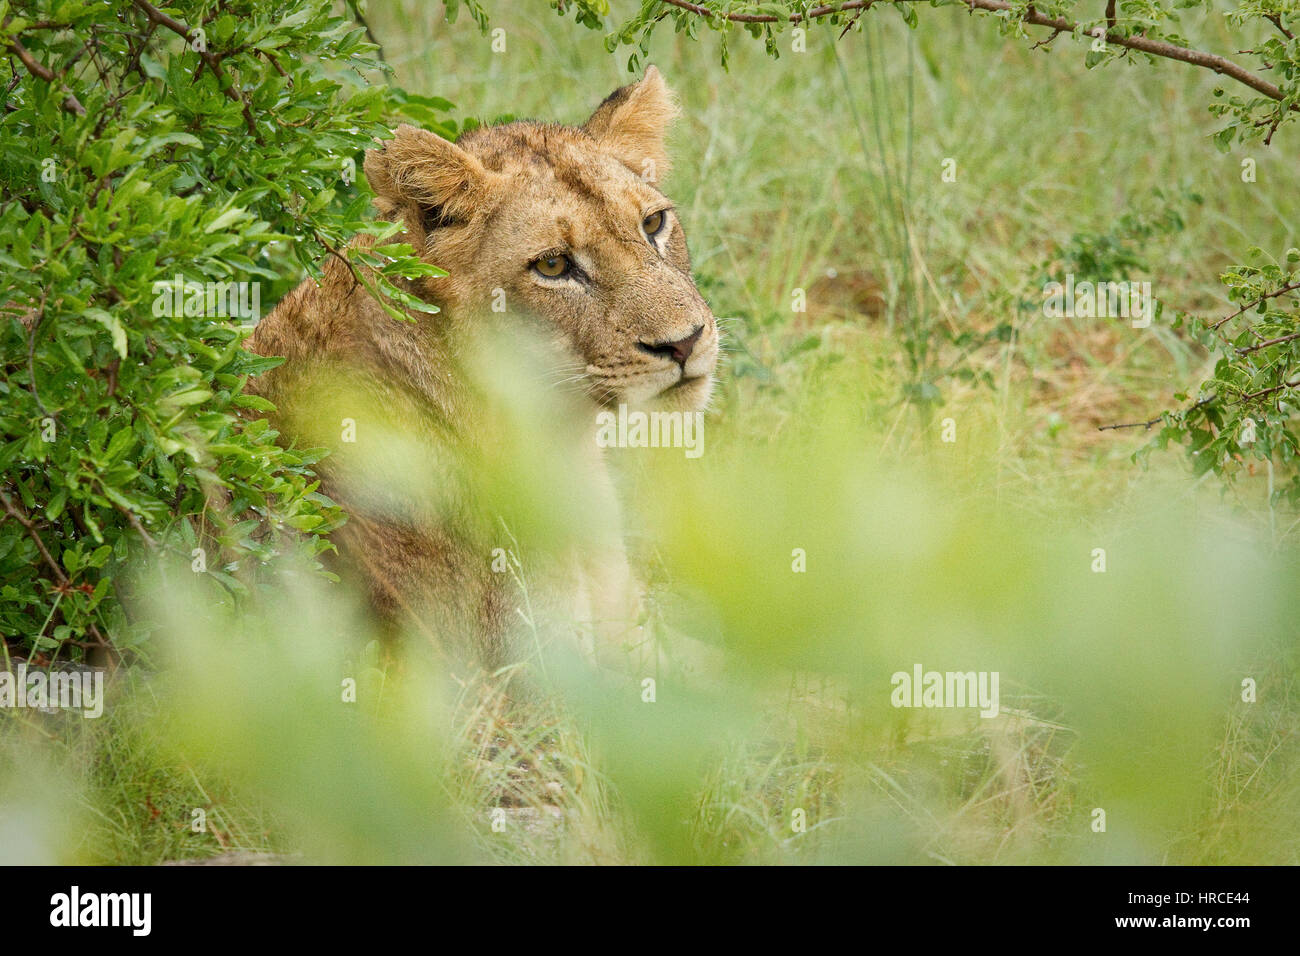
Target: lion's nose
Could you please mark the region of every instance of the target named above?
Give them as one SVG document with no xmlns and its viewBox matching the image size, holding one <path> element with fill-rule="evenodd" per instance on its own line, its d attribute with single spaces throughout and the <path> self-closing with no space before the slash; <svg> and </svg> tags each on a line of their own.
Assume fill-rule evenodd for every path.
<svg viewBox="0 0 1300 956">
<path fill-rule="evenodd" d="M 694 329 L 687 337 L 678 340 L 662 343 L 652 343 L 642 342 L 638 343 L 641 349 L 651 354 L 660 355 L 671 359 L 684 368 L 684 367 L 703 331 L 702 323 Z"/>
</svg>

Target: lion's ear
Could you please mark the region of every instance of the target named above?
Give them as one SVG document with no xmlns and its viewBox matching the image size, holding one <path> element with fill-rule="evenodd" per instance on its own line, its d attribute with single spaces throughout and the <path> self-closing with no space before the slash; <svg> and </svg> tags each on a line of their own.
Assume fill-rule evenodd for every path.
<svg viewBox="0 0 1300 956">
<path fill-rule="evenodd" d="M 604 149 L 648 182 L 657 183 L 668 170 L 668 161 L 664 146 L 667 127 L 678 112 L 675 100 L 657 69 L 650 65 L 640 81 L 617 89 L 598 107 L 582 128 Z"/>
<path fill-rule="evenodd" d="M 452 221 L 467 219 L 488 190 L 491 175 L 471 153 L 435 134 L 403 123 L 394 130 L 394 138 L 382 147 L 367 152 L 364 161 L 364 172 L 377 198 L 377 204 L 384 215 L 413 206 L 419 207 L 423 215 L 433 214 L 442 219 Z"/>
</svg>

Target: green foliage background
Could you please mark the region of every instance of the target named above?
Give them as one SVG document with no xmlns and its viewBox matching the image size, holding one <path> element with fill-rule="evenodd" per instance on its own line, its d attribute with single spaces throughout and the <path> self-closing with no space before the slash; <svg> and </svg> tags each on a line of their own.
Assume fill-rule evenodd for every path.
<svg viewBox="0 0 1300 956">
<path fill-rule="evenodd" d="M 1083 47 L 1086 68 L 1141 62 L 1158 67 L 1182 69 L 1172 63 L 1191 63 L 1217 74 L 1208 111 L 1222 120 L 1212 140 L 1225 153 L 1236 143 L 1267 146 L 1300 115 L 1300 4 L 1293 0 L 1250 0 L 1225 6 L 1212 0 L 1127 0 L 1105 5 L 1074 0 L 952 0 L 924 4 L 905 0 L 890 5 L 911 30 L 922 26 L 921 6 L 969 8 L 972 13 L 992 17 L 1004 36 L 1046 47 L 1064 33 Z M 1244 458 L 1281 466 L 1270 493 L 1279 501 L 1300 505 L 1300 437 L 1295 426 L 1300 407 L 1300 250 L 1251 248 L 1246 263 L 1234 265 L 1220 276 L 1230 301 L 1241 307 L 1229 316 L 1206 318 L 1165 302 L 1171 323 L 1218 358 L 1212 377 L 1173 396 L 1185 405 L 1138 424 L 1147 429 L 1161 426 L 1139 459 L 1172 443 L 1184 446 L 1196 474 L 1211 472 L 1231 484 Z M 604 41 L 611 52 L 631 46 L 627 67 L 633 71 L 646 60 L 654 33 L 669 26 L 692 38 L 715 31 L 722 65 L 728 64 L 733 36 L 741 31 L 762 42 L 765 53 L 778 58 L 791 30 L 833 31 L 839 41 L 852 32 L 864 32 L 863 16 L 886 15 L 868 2 L 792 2 L 736 3 L 729 0 L 647 2 L 608 33 Z M 946 344 L 967 350 L 1006 339 L 1006 326 L 976 337 L 969 329 L 955 335 L 938 322 L 917 322 L 903 329 L 902 344 L 911 361 L 905 395 L 924 409 L 942 394 L 935 378 L 953 370 L 933 368 L 933 356 Z M 1229 58 L 1201 49 L 1184 36 L 1182 20 L 1221 17 L 1241 42 Z M 905 191 L 910 182 L 898 168 L 887 173 L 904 187 L 886 213 L 903 228 L 900 246 L 910 252 L 913 209 Z M 596 5 L 578 2 L 579 19 L 589 23 Z M 909 310 L 916 311 L 915 292 L 903 284 Z M 908 127 L 911 132 L 912 76 L 908 73 Z M 1092 278 L 1111 282 L 1120 273 L 1100 272 Z M 1128 239 L 1142 240 L 1141 231 L 1128 229 Z M 972 375 L 960 362 L 957 374 Z M 1294 144 L 1281 147 L 1294 156 Z"/>
</svg>

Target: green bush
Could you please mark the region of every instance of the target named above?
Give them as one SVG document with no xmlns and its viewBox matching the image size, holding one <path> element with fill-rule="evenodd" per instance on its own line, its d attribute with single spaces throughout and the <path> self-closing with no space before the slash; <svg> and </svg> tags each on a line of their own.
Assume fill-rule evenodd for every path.
<svg viewBox="0 0 1300 956">
<path fill-rule="evenodd" d="M 136 649 L 148 636 L 148 623 L 127 619 L 130 563 L 144 553 L 177 552 L 232 596 L 249 587 L 264 567 L 293 552 L 317 560 L 343 515 L 315 489 L 312 449 L 281 448 L 264 418 L 269 403 L 241 392 L 245 381 L 277 364 L 242 348 L 250 322 L 327 255 L 344 255 L 348 239 L 361 230 L 388 236 L 394 228 L 364 222 L 370 197 L 360 172 L 363 153 L 400 115 L 451 136 L 447 103 L 383 85 L 384 68 L 363 24 L 340 15 L 329 0 L 200 0 L 160 8 L 141 0 L 123 3 L 40 0 L 22 5 L 0 4 L 0 42 L 12 67 L 0 123 L 0 262 L 6 277 L 0 304 L 0 636 L 29 651 L 77 657 Z M 400 278 L 431 272 L 403 246 L 379 246 L 358 275 L 373 291 L 409 305 Z"/>
</svg>

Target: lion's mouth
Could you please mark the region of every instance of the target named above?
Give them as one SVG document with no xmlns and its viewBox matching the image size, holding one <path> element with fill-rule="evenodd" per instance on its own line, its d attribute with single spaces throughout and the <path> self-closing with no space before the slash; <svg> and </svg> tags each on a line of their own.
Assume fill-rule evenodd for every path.
<svg viewBox="0 0 1300 956">
<path fill-rule="evenodd" d="M 668 386 L 661 394 L 669 392 L 695 384 L 708 378 L 708 375 L 699 375 L 689 376 L 683 375 L 674 383 Z"/>
<path fill-rule="evenodd" d="M 692 391 L 702 386 L 706 386 L 710 377 L 709 373 L 697 375 L 683 375 L 660 391 L 655 397 L 662 398 Z"/>
<path fill-rule="evenodd" d="M 638 389 L 636 383 L 628 384 L 593 377 L 588 386 L 589 392 L 602 407 L 615 407 L 622 404 L 637 405 L 667 401 L 673 405 L 683 400 L 692 403 L 697 400 L 698 393 L 709 389 L 713 374 L 712 370 L 700 374 L 690 375 L 681 374 L 674 380 L 653 391 L 643 385 Z"/>
</svg>

